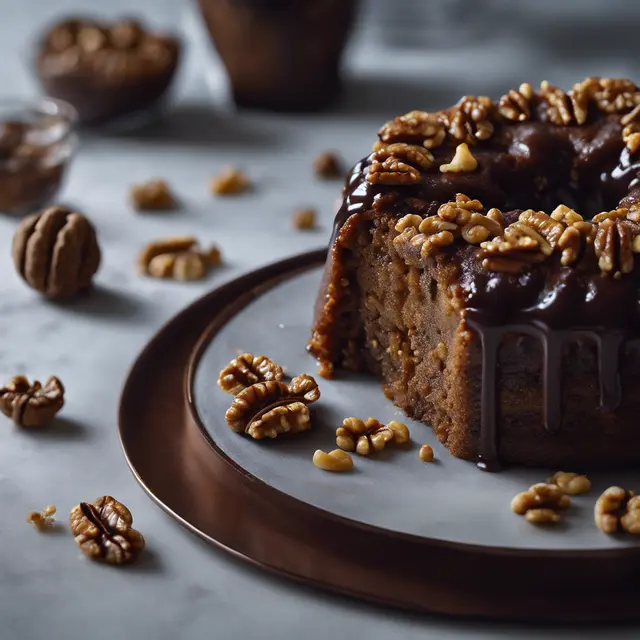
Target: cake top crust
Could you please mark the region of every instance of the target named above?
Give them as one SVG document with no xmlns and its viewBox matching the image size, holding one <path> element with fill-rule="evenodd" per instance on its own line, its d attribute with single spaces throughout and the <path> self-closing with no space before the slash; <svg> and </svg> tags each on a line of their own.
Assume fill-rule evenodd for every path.
<svg viewBox="0 0 640 640">
<path fill-rule="evenodd" d="M 346 186 L 345 201 L 336 221 L 339 228 L 351 214 L 368 210 L 395 213 L 402 240 L 418 245 L 425 259 L 462 241 L 475 246 L 474 254 L 485 271 L 522 274 L 541 262 L 558 259 L 562 266 L 576 266 L 594 256 L 601 273 L 618 279 L 634 271 L 634 254 L 640 251 L 640 189 L 638 185 L 640 138 L 640 90 L 628 79 L 588 78 L 566 92 L 543 81 L 538 92 L 526 83 L 502 96 L 496 104 L 489 97 L 464 96 L 454 107 L 434 113 L 413 111 L 384 124 L 371 154 L 356 165 Z"/>
</svg>

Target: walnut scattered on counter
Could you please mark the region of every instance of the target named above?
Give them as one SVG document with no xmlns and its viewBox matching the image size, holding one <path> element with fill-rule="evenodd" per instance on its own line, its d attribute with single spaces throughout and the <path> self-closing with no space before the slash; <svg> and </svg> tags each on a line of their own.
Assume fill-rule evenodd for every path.
<svg viewBox="0 0 640 640">
<path fill-rule="evenodd" d="M 531 486 L 527 491 L 516 494 L 511 503 L 511 508 L 514 513 L 524 516 L 527 521 L 536 524 L 549 524 L 559 522 L 561 518 L 559 511 L 569 508 L 571 503 L 570 499 L 559 486 L 553 484 L 539 483 Z"/>
<path fill-rule="evenodd" d="M 37 380 L 32 385 L 24 375 L 16 375 L 4 387 L 0 388 L 0 411 L 13 420 L 16 425 L 26 428 L 35 428 L 42 427 L 49 423 L 64 405 L 64 387 L 62 383 L 57 377 L 53 376 L 48 379 L 44 386 Z"/>
<path fill-rule="evenodd" d="M 239 392 L 225 415 L 228 426 L 234 431 L 250 435 L 253 439 L 274 438 L 283 434 L 292 434 L 308 430 L 311 426 L 308 406 L 319 399 L 320 391 L 314 377 L 303 374 L 293 378 L 288 385 L 276 380 L 255 383 Z"/>
<path fill-rule="evenodd" d="M 227 167 L 211 179 L 210 184 L 210 189 L 213 195 L 235 195 L 245 192 L 251 188 L 251 183 L 246 174 L 237 168 Z"/>
<path fill-rule="evenodd" d="M 200 248 L 196 239 L 190 236 L 176 236 L 155 241 L 146 246 L 140 254 L 137 261 L 139 270 L 145 275 L 158 278 L 171 278 L 182 281 L 188 281 L 201 279 L 206 276 L 210 268 L 221 264 L 220 251 L 215 247 L 205 250 Z"/>
<path fill-rule="evenodd" d="M 16 269 L 29 286 L 52 299 L 69 297 L 90 287 L 92 278 L 100 265 L 100 252 L 94 228 L 87 218 L 81 214 L 61 207 L 50 207 L 42 212 L 27 217 L 20 224 L 14 236 L 12 248 L 13 258 Z"/>
<path fill-rule="evenodd" d="M 49 505 L 39 512 L 32 511 L 27 514 L 26 521 L 31 524 L 39 531 L 43 531 L 53 526 L 55 518 L 56 508 L 54 505 Z"/>
<path fill-rule="evenodd" d="M 393 443 L 403 444 L 409 441 L 409 432 L 405 425 L 397 421 L 393 421 L 386 425 L 381 424 L 377 419 L 369 417 L 364 421 L 354 417 L 344 418 L 343 425 L 336 430 L 336 443 L 341 450 L 355 452 L 361 455 L 367 455 L 384 449 L 387 443 Z"/>
<path fill-rule="evenodd" d="M 307 230 L 314 229 L 316 225 L 316 212 L 314 209 L 306 208 L 304 209 L 296 210 L 292 216 L 292 225 L 295 230 Z"/>
<path fill-rule="evenodd" d="M 136 530 L 132 528 L 133 518 L 128 508 L 110 496 L 104 496 L 99 498 L 93 503 L 82 502 L 71 510 L 69 518 L 70 530 L 82 552 L 91 559 L 117 565 L 125 564 L 133 561 L 144 547 L 145 543 L 144 537 Z"/>
<path fill-rule="evenodd" d="M 629 533 L 640 534 L 640 512 L 640 501 L 636 498 L 635 493 L 616 486 L 612 486 L 606 489 L 597 500 L 594 509 L 594 518 L 596 526 L 603 532 L 609 534 L 615 533 L 621 529 Z"/>
<path fill-rule="evenodd" d="M 591 488 L 591 482 L 586 476 L 568 472 L 558 471 L 547 480 L 548 484 L 554 484 L 560 487 L 567 495 L 579 495 L 588 492 Z"/>
<path fill-rule="evenodd" d="M 137 211 L 156 211 L 177 209 L 178 203 L 167 182 L 161 179 L 155 179 L 147 182 L 132 186 L 130 190 L 130 199 L 133 206 Z"/>
<path fill-rule="evenodd" d="M 433 462 L 434 458 L 434 453 L 433 449 L 430 445 L 426 444 L 420 448 L 419 453 L 419 457 L 421 461 L 426 462 Z"/>
<path fill-rule="evenodd" d="M 231 361 L 220 373 L 218 379 L 218 385 L 223 391 L 235 395 L 254 384 L 259 382 L 276 381 L 280 382 L 283 377 L 283 369 L 274 361 L 263 355 L 255 356 L 249 353 L 244 353 Z"/>
<path fill-rule="evenodd" d="M 326 471 L 335 472 L 345 472 L 353 469 L 353 461 L 351 456 L 346 452 L 340 449 L 336 449 L 328 453 L 318 449 L 315 452 L 312 459 L 314 466 Z"/>
<path fill-rule="evenodd" d="M 326 151 L 317 155 L 313 163 L 314 174 L 318 177 L 324 179 L 333 179 L 343 177 L 345 173 L 343 164 L 336 153 L 330 151 Z"/>
<path fill-rule="evenodd" d="M 467 143 L 461 143 L 456 148 L 455 154 L 450 163 L 445 163 L 440 166 L 440 171 L 444 173 L 447 172 L 452 172 L 456 173 L 461 172 L 471 172 L 475 170 L 479 164 L 470 151 Z"/>
</svg>

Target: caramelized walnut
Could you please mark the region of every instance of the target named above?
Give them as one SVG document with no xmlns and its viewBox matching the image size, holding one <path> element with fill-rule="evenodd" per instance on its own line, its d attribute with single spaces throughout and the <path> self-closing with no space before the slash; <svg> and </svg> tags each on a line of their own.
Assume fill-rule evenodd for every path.
<svg viewBox="0 0 640 640">
<path fill-rule="evenodd" d="M 248 177 L 239 169 L 231 167 L 227 167 L 211 179 L 210 184 L 210 189 L 213 195 L 236 195 L 245 192 L 251 188 L 251 183 Z"/>
<path fill-rule="evenodd" d="M 553 484 L 539 483 L 531 486 L 527 491 L 517 494 L 513 499 L 511 503 L 511 508 L 514 513 L 525 516 L 528 521 L 535 524 L 557 523 L 560 519 L 559 510 L 567 509 L 571 504 L 570 499 L 559 486 Z"/>
<path fill-rule="evenodd" d="M 623 126 L 622 135 L 623 141 L 631 154 L 635 154 L 640 148 L 640 104 L 621 118 L 621 125 Z"/>
<path fill-rule="evenodd" d="M 88 557 L 93 560 L 103 561 L 109 564 L 121 565 L 133 561 L 144 547 L 145 543 L 143 536 L 136 530 L 132 528 L 133 518 L 128 508 L 110 496 L 99 497 L 94 503 L 81 503 L 71 510 L 69 518 L 70 530 L 82 552 Z"/>
<path fill-rule="evenodd" d="M 318 177 L 324 179 L 331 179 L 343 177 L 345 172 L 340 159 L 334 152 L 323 152 L 316 156 L 313 163 L 314 174 Z"/>
<path fill-rule="evenodd" d="M 177 201 L 172 192 L 167 182 L 161 179 L 157 179 L 144 183 L 132 186 L 130 193 L 130 198 L 133 206 L 136 210 L 141 211 L 170 210 L 177 208 Z"/>
<path fill-rule="evenodd" d="M 630 273 L 634 266 L 634 251 L 635 239 L 638 235 L 640 230 L 637 223 L 631 223 L 621 219 L 610 217 L 598 223 L 594 243 L 595 254 L 598 259 L 598 265 L 603 274 L 618 277 L 622 274 Z"/>
<path fill-rule="evenodd" d="M 571 125 L 574 121 L 574 116 L 572 107 L 572 103 L 568 95 L 561 89 L 552 85 L 546 81 L 542 81 L 540 89 L 540 96 L 547 104 L 546 117 L 552 123 L 558 125 Z"/>
<path fill-rule="evenodd" d="M 281 381 L 283 377 L 283 369 L 276 363 L 267 357 L 262 355 L 256 356 L 249 353 L 244 353 L 231 361 L 226 367 L 221 370 L 218 379 L 218 385 L 224 391 L 231 394 L 236 395 L 241 391 L 259 382 L 276 381 Z"/>
<path fill-rule="evenodd" d="M 487 96 L 464 96 L 450 112 L 444 114 L 449 133 L 457 142 L 471 144 L 490 138 L 494 130 L 490 117 L 493 107 L 492 101 Z"/>
<path fill-rule="evenodd" d="M 52 207 L 24 219 L 19 226 L 13 239 L 12 251 L 14 263 L 17 271 L 27 284 L 47 297 L 53 299 L 69 297 L 91 286 L 91 281 L 100 264 L 100 252 L 94 228 L 87 218 L 80 214 L 61 207 Z"/>
<path fill-rule="evenodd" d="M 380 144 L 373 153 L 366 180 L 374 184 L 395 185 L 413 184 L 421 180 L 421 172 L 430 168 L 433 162 L 433 156 L 428 150 L 420 146 L 403 143 L 395 143 L 391 144 Z"/>
<path fill-rule="evenodd" d="M 246 434 L 255 439 L 274 438 L 284 433 L 295 433 L 310 429 L 308 406 L 320 397 L 320 391 L 313 377 L 303 374 L 292 379 L 289 385 L 275 380 L 256 383 L 239 392 L 225 415 L 227 423 L 233 431 Z M 286 407 L 286 411 L 279 408 Z"/>
<path fill-rule="evenodd" d="M 506 119 L 521 122 L 529 120 L 531 115 L 531 108 L 530 103 L 534 95 L 533 87 L 528 83 L 522 83 L 518 90 L 511 90 L 500 98 L 498 105 L 498 112 Z"/>
<path fill-rule="evenodd" d="M 636 495 L 631 491 L 627 491 L 620 487 L 612 486 L 605 490 L 598 499 L 594 508 L 594 517 L 596 526 L 604 533 L 611 534 L 618 531 L 628 503 Z"/>
<path fill-rule="evenodd" d="M 31 524 L 39 531 L 43 531 L 54 526 L 56 507 L 53 505 L 49 505 L 39 512 L 32 511 L 27 514 L 26 521 Z"/>
<path fill-rule="evenodd" d="M 428 149 L 437 148 L 444 140 L 446 135 L 445 126 L 441 119 L 435 114 L 422 111 L 412 111 L 385 124 L 379 131 L 380 140 L 387 143 L 400 142 L 407 142 L 421 145 Z"/>
<path fill-rule="evenodd" d="M 633 109 L 640 104 L 640 94 L 636 85 L 631 80 L 623 78 L 587 78 L 579 85 L 584 92 L 588 94 L 600 110 L 606 113 L 618 113 Z"/>
<path fill-rule="evenodd" d="M 54 376 L 50 377 L 43 387 L 39 381 L 34 381 L 33 386 L 24 375 L 13 376 L 9 383 L 0 389 L 0 410 L 7 416 L 11 418 L 16 425 L 26 428 L 36 428 L 44 426 L 49 423 L 64 405 L 64 388 L 60 380 Z"/>
</svg>

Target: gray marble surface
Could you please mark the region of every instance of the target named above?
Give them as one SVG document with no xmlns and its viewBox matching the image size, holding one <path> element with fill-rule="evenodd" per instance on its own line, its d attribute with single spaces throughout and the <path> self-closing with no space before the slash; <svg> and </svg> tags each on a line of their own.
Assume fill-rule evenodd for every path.
<svg viewBox="0 0 640 640">
<path fill-rule="evenodd" d="M 221 638 L 403 638 L 590 637 L 638 637 L 638 628 L 550 630 L 412 615 L 331 596 L 272 577 L 208 547 L 175 524 L 148 499 L 128 471 L 118 444 L 116 421 L 119 393 L 128 368 L 154 331 L 186 304 L 231 277 L 280 257 L 322 245 L 328 239 L 338 185 L 314 182 L 309 165 L 316 151 L 336 147 L 352 162 L 368 150 L 374 130 L 389 116 L 417 107 L 441 107 L 463 93 L 497 94 L 524 79 L 570 83 L 586 75 L 638 75 L 637 5 L 619 0 L 607 3 L 607 13 L 625 7 L 624 19 L 602 15 L 601 3 L 583 1 L 520 3 L 492 0 L 463 3 L 403 1 L 394 3 L 370 2 L 351 47 L 350 78 L 343 104 L 321 116 L 292 117 L 231 111 L 224 104 L 224 80 L 194 31 L 184 3 L 173 0 L 139 0 L 135 9 L 155 23 L 188 29 L 191 47 L 177 89 L 176 101 L 163 124 L 126 136 L 86 135 L 61 198 L 86 212 L 97 226 L 105 258 L 92 296 L 62 305 L 46 303 L 19 281 L 11 266 L 9 246 L 16 221 L 0 218 L 0 379 L 20 371 L 39 379 L 57 373 L 68 387 L 68 403 L 53 430 L 33 434 L 17 431 L 3 418 L 0 433 L 0 638 L 7 638 Z M 25 512 L 54 502 L 63 517 L 80 500 L 90 500 L 107 492 L 128 504 L 149 545 L 141 564 L 121 571 L 85 561 L 66 531 L 39 535 L 24 522 Z M 132 13 L 126 0 L 74 0 L 0 0 L 0 95 L 31 96 L 36 90 L 28 68 L 27 46 L 39 26 L 59 13 L 97 9 L 110 14 Z M 141 279 L 131 267 L 137 251 L 147 240 L 175 233 L 191 233 L 222 246 L 226 265 L 202 283 L 185 285 Z M 184 202 L 180 213 L 142 216 L 132 212 L 125 197 L 129 183 L 155 176 L 167 177 Z M 231 200 L 215 200 L 207 194 L 208 177 L 226 164 L 241 164 L 257 182 L 254 194 Z M 290 211 L 298 205 L 313 205 L 321 211 L 320 230 L 303 235 L 288 229 Z"/>
</svg>

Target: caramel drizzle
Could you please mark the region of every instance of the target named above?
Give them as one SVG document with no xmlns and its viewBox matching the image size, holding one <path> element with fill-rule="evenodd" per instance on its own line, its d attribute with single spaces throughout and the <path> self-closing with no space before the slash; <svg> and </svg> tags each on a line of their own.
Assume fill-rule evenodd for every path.
<svg viewBox="0 0 640 640">
<path fill-rule="evenodd" d="M 622 397 L 619 368 L 620 351 L 626 337 L 620 332 L 608 333 L 579 329 L 575 330 L 553 330 L 543 323 L 508 325 L 504 327 L 488 327 L 468 317 L 468 323 L 480 338 L 482 351 L 481 428 L 479 441 L 477 467 L 486 471 L 499 471 L 501 467 L 499 453 L 499 417 L 498 352 L 504 336 L 510 333 L 525 334 L 539 339 L 543 348 L 543 425 L 550 434 L 555 434 L 561 429 L 563 420 L 561 399 L 562 387 L 562 349 L 565 342 L 581 338 L 589 338 L 595 342 L 598 352 L 599 385 L 600 389 L 600 406 L 603 411 L 612 412 L 620 405 Z"/>
</svg>

